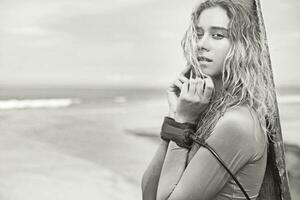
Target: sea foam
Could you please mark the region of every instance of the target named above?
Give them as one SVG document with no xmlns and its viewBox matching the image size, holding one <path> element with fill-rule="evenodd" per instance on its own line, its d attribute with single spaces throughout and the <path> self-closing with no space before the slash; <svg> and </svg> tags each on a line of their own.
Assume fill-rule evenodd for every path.
<svg viewBox="0 0 300 200">
<path fill-rule="evenodd" d="M 4 100 L 0 100 L 0 110 L 19 109 L 38 108 L 57 108 L 68 107 L 75 104 L 79 104 L 80 102 L 80 100 L 78 99 L 74 99 L 62 98 L 60 99 L 26 99 L 20 100 L 16 99 Z"/>
</svg>

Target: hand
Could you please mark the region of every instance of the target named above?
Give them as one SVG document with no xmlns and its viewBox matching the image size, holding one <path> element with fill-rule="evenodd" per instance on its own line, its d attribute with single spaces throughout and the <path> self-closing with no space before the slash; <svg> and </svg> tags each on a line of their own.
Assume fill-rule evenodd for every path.
<svg viewBox="0 0 300 200">
<path fill-rule="evenodd" d="M 175 119 L 177 122 L 184 123 L 186 122 L 191 123 L 196 123 L 200 115 L 205 109 L 208 105 L 212 96 L 214 89 L 214 85 L 212 79 L 209 77 L 202 79 L 198 77 L 194 79 L 192 77 L 192 72 L 191 72 L 189 80 L 184 82 L 181 87 L 181 90 L 180 95 L 177 102 Z"/>
<path fill-rule="evenodd" d="M 169 109 L 169 117 L 175 118 L 176 109 L 178 101 L 179 96 L 181 91 L 182 86 L 184 82 L 188 82 L 189 80 L 185 75 L 190 69 L 191 71 L 191 66 L 187 66 L 180 74 L 176 80 L 167 88 L 167 94 Z"/>
</svg>

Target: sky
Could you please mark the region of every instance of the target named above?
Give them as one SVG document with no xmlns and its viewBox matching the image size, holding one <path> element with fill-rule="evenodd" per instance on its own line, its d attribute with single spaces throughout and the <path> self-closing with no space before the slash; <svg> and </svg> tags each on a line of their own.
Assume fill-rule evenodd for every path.
<svg viewBox="0 0 300 200">
<path fill-rule="evenodd" d="M 29 85 L 34 86 L 103 86 L 132 87 L 136 86 L 165 87 L 176 78 L 185 65 L 185 61 L 183 55 L 180 42 L 188 25 L 191 11 L 199 1 L 195 0 L 105 0 L 0 0 L 0 85 L 17 86 Z M 272 63 L 275 85 L 287 85 L 300 86 L 300 67 L 297 59 L 300 54 L 300 0 L 261 0 L 262 9 L 265 22 Z"/>
</svg>

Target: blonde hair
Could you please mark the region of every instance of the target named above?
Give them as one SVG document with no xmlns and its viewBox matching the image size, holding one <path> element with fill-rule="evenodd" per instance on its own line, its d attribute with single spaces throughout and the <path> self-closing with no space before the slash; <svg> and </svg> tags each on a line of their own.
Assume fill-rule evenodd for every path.
<svg viewBox="0 0 300 200">
<path fill-rule="evenodd" d="M 198 76 L 203 76 L 197 58 L 197 36 L 196 25 L 201 12 L 205 9 L 218 6 L 225 9 L 230 20 L 229 25 L 229 38 L 231 43 L 231 47 L 225 59 L 223 67 L 222 76 L 223 86 L 220 93 L 213 95 L 211 102 L 199 120 L 197 134 L 204 139 L 208 138 L 220 117 L 224 114 L 227 109 L 236 107 L 242 105 L 249 105 L 254 109 L 266 134 L 270 134 L 273 130 L 276 116 L 275 97 L 275 91 L 273 83 L 272 74 L 269 64 L 268 50 L 261 36 L 257 16 L 249 4 L 240 1 L 228 0 L 207 0 L 199 5 L 192 14 L 191 18 L 191 22 L 186 32 L 182 41 L 182 46 L 187 63 L 187 65 L 191 65 Z"/>
</svg>

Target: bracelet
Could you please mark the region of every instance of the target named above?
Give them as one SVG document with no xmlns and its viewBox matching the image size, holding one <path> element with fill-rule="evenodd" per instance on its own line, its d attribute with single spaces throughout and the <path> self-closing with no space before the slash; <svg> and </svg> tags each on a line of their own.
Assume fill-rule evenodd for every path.
<svg viewBox="0 0 300 200">
<path fill-rule="evenodd" d="M 181 123 L 177 122 L 173 119 L 169 117 L 165 117 L 162 125 L 160 137 L 164 140 L 169 141 L 171 140 L 175 142 L 178 146 L 190 149 L 193 142 L 192 138 L 190 136 L 195 132 L 197 125 L 189 123 Z"/>
</svg>

